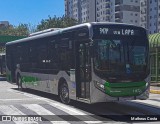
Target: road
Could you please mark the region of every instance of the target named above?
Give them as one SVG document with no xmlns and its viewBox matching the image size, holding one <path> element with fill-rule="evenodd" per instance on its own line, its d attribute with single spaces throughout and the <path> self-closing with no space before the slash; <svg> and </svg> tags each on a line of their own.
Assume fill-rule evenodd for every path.
<svg viewBox="0 0 160 124">
<path fill-rule="evenodd" d="M 148 119 L 156 119 L 156 115 L 160 115 L 160 94 L 150 94 L 150 98 L 147 100 L 125 101 L 117 102 L 100 103 L 91 105 L 74 101 L 69 105 L 65 105 L 60 102 L 57 96 L 50 94 L 39 92 L 32 90 L 28 90 L 24 92 L 18 90 L 16 85 L 9 83 L 5 81 L 0 81 L 0 115 L 4 115 L 0 119 L 0 124 L 38 124 L 54 124 L 58 123 L 65 124 L 71 123 L 72 124 L 95 123 L 132 123 L 137 123 L 137 120 L 131 121 L 131 116 L 133 120 L 138 118 L 142 119 L 147 119 L 148 121 L 139 121 L 142 123 L 150 123 L 152 121 Z M 152 120 L 153 123 L 159 123 L 158 121 Z M 10 119 L 13 121 L 6 121 Z"/>
</svg>

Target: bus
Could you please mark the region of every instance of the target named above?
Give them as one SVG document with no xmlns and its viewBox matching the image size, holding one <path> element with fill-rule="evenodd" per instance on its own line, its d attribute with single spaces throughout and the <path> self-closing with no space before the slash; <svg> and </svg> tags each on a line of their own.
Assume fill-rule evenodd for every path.
<svg viewBox="0 0 160 124">
<path fill-rule="evenodd" d="M 7 80 L 13 83 L 17 83 L 21 91 L 28 88 L 53 94 L 58 95 L 61 101 L 66 104 L 70 103 L 71 100 L 79 101 L 91 104 L 99 102 L 130 100 L 141 99 L 145 100 L 149 97 L 150 77 L 149 54 L 149 43 L 146 29 L 136 26 L 127 24 L 119 23 L 95 22 L 91 22 L 78 25 L 49 32 L 10 42 L 6 44 L 6 62 Z"/>
</svg>

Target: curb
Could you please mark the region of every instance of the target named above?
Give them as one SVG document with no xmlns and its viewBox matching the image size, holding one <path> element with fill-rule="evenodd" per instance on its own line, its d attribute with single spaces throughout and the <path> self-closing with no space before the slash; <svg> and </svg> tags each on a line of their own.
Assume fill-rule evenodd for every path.
<svg viewBox="0 0 160 124">
<path fill-rule="evenodd" d="M 150 93 L 156 94 L 160 94 L 160 90 L 150 90 Z"/>
</svg>

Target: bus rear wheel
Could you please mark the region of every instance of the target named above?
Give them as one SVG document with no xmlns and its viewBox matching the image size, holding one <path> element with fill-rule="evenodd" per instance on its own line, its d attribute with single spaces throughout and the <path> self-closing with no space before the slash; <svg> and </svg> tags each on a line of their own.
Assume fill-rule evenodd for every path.
<svg viewBox="0 0 160 124">
<path fill-rule="evenodd" d="M 67 104 L 71 103 L 70 102 L 69 95 L 69 91 L 68 87 L 66 83 L 62 83 L 60 86 L 59 92 L 59 96 L 62 103 Z"/>
</svg>

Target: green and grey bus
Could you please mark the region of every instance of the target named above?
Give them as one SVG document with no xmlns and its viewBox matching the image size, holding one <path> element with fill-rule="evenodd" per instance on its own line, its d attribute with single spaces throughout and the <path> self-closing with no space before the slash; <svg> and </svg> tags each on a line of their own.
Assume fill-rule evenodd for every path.
<svg viewBox="0 0 160 124">
<path fill-rule="evenodd" d="M 147 99 L 149 96 L 150 76 L 149 55 L 149 45 L 147 33 L 144 28 L 126 24 L 114 23 L 93 22 L 78 25 L 41 34 L 10 42 L 6 44 L 6 62 L 7 80 L 10 82 L 14 82 L 18 84 L 20 89 L 28 88 L 41 91 L 58 95 L 63 103 L 69 104 L 70 100 L 74 100 L 88 103 L 92 103 L 136 99 Z"/>
</svg>

